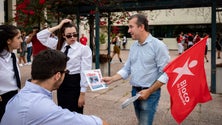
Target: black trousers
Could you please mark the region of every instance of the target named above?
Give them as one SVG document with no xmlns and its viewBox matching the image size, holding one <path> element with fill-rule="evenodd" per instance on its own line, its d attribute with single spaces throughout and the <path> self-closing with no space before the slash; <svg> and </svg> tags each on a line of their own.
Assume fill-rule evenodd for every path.
<svg viewBox="0 0 222 125">
<path fill-rule="evenodd" d="M 15 91 L 11 91 L 6 93 L 2 95 L 0 95 L 1 96 L 0 105 L 0 122 L 2 118 L 5 111 L 5 108 L 7 103 L 12 97 L 18 93 L 18 92 L 16 89 Z"/>
<path fill-rule="evenodd" d="M 80 74 L 68 75 L 67 73 L 66 75 L 63 82 L 60 87 L 57 91 L 57 95 L 58 105 L 62 107 L 63 108 L 70 109 L 68 110 L 73 111 L 83 114 L 83 107 L 79 108 L 78 106 L 78 102 L 80 94 L 80 78 L 81 80 Z"/>
</svg>

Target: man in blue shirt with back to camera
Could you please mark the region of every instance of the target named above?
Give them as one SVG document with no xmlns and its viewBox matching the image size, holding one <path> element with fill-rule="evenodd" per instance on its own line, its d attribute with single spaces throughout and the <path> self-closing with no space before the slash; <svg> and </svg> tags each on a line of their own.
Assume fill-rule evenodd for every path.
<svg viewBox="0 0 222 125">
<path fill-rule="evenodd" d="M 102 120 L 98 117 L 91 115 L 85 115 L 74 112 L 72 112 L 67 109 L 63 109 L 55 104 L 52 99 L 52 91 L 58 89 L 64 79 L 65 74 L 69 72 L 66 68 L 66 64 L 69 58 L 63 53 L 59 51 L 55 50 L 48 49 L 41 52 L 34 58 L 31 69 L 31 74 L 32 78 L 30 81 L 26 81 L 25 86 L 21 89 L 19 93 L 12 98 L 7 104 L 5 113 L 1 121 L 0 125 L 107 125 L 109 124 Z"/>
<path fill-rule="evenodd" d="M 153 120 L 159 100 L 160 96 L 160 88 L 163 84 L 168 82 L 168 78 L 166 74 L 162 72 L 163 68 L 166 66 L 170 59 L 169 52 L 167 46 L 161 41 L 154 37 L 149 33 L 148 22 L 147 18 L 143 15 L 137 14 L 130 17 L 128 27 L 129 27 L 128 32 L 130 33 L 133 40 L 136 40 L 130 48 L 128 59 L 122 69 L 115 74 L 114 76 L 110 77 L 103 77 L 103 81 L 109 84 L 118 80 L 127 78 L 131 75 L 130 83 L 132 86 L 132 96 L 134 96 L 139 92 L 140 96 L 134 103 L 135 112 L 140 125 L 152 125 Z"/>
</svg>

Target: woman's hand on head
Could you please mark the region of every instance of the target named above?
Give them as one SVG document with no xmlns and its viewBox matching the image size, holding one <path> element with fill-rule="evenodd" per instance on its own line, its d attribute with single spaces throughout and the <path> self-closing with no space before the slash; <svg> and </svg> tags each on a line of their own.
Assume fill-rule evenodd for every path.
<svg viewBox="0 0 222 125">
<path fill-rule="evenodd" d="M 73 21 L 69 19 L 64 19 L 60 22 L 59 27 L 60 29 L 62 27 L 64 23 L 69 23 L 67 22 L 71 23 Z"/>
</svg>

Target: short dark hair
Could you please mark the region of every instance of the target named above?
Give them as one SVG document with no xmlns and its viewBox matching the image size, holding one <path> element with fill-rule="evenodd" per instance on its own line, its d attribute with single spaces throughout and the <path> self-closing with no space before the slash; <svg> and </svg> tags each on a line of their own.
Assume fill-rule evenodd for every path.
<svg viewBox="0 0 222 125">
<path fill-rule="evenodd" d="M 49 49 L 41 51 L 38 55 L 35 56 L 35 57 L 32 64 L 31 69 L 31 75 L 33 80 L 39 80 L 43 81 L 50 78 L 51 77 L 56 73 L 62 71 L 64 71 L 66 67 L 66 64 L 69 59 L 65 54 L 60 51 L 56 50 Z"/>
<path fill-rule="evenodd" d="M 18 35 L 19 31 L 19 28 L 15 26 L 11 25 L 0 25 L 0 53 L 5 49 L 9 51 L 8 44 L 7 45 L 7 40 L 12 39 L 17 35 Z"/>
<path fill-rule="evenodd" d="M 147 18 L 143 15 L 141 14 L 136 14 L 131 16 L 130 15 L 129 20 L 130 20 L 134 18 L 137 18 L 137 20 L 136 24 L 139 26 L 144 25 L 144 29 L 148 32 L 149 32 L 149 27 Z"/>
</svg>

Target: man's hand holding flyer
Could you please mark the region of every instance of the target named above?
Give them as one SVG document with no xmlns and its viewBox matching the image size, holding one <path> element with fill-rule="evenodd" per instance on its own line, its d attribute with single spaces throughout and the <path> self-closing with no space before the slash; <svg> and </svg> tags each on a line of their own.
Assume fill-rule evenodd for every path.
<svg viewBox="0 0 222 125">
<path fill-rule="evenodd" d="M 92 70 L 88 70 L 84 71 L 84 73 L 86 77 L 88 83 L 91 90 L 94 91 L 103 89 L 108 88 L 108 87 L 105 82 L 102 81 L 102 77 L 101 70 L 99 69 L 96 69 Z"/>
</svg>

